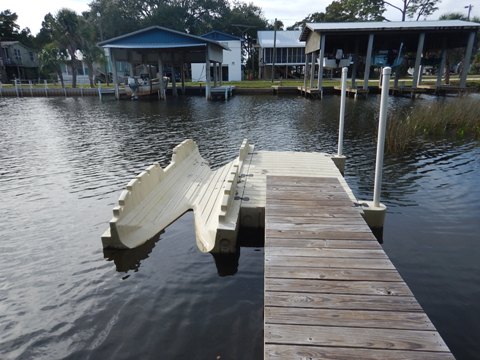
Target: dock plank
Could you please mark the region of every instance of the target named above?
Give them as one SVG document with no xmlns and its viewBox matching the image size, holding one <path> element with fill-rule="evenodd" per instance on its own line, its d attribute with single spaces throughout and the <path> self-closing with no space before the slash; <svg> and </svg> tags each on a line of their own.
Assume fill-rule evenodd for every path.
<svg viewBox="0 0 480 360">
<path fill-rule="evenodd" d="M 348 294 L 337 294 L 309 293 L 287 292 L 274 292 L 268 291 L 265 296 L 265 306 L 296 307 L 326 309 L 365 310 L 373 310 L 407 312 L 423 311 L 421 307 L 413 296 L 391 296 L 389 295 L 379 296 Z"/>
<path fill-rule="evenodd" d="M 399 313 L 395 311 L 350 310 L 323 309 L 322 311 L 308 308 L 297 308 L 269 307 L 264 311 L 269 324 L 311 325 L 312 326 L 338 326 L 339 322 L 344 327 L 373 328 L 383 329 L 384 328 L 410 330 L 435 331 L 435 328 L 424 313 L 420 312 L 405 312 Z"/>
<path fill-rule="evenodd" d="M 369 269 L 394 270 L 395 268 L 389 259 L 382 258 L 380 259 L 374 259 L 370 258 L 366 259 L 358 258 L 342 258 L 322 257 L 308 256 L 310 257 L 301 256 L 303 257 L 291 256 L 278 256 L 267 254 L 265 256 L 265 264 L 272 266 L 280 266 L 300 268 L 303 267 L 339 268 L 358 269 Z"/>
<path fill-rule="evenodd" d="M 436 331 L 403 330 L 383 328 L 382 329 L 370 328 L 356 328 L 324 326 L 315 326 L 275 324 L 265 324 L 265 336 L 272 339 L 272 343 L 283 343 L 300 345 L 305 344 L 323 346 L 332 346 L 360 348 L 381 349 L 410 350 L 414 350 L 444 352 L 449 350 L 440 336 Z"/>
<path fill-rule="evenodd" d="M 339 281 L 335 280 L 325 281 L 314 279 L 297 279 L 275 278 L 265 278 L 265 291 L 305 293 L 326 293 L 364 295 L 388 295 L 413 296 L 409 288 L 403 282 L 385 281 L 367 281 L 363 280 L 347 281 Z"/>
<path fill-rule="evenodd" d="M 332 360 L 384 360 L 388 359 L 407 360 L 452 360 L 455 358 L 448 352 L 407 351 L 403 350 L 386 350 L 340 347 L 328 347 L 304 345 L 303 346 L 293 345 L 265 344 L 265 360 L 276 360 L 280 359 L 299 360 L 313 359 Z"/>
<path fill-rule="evenodd" d="M 375 241 L 363 240 L 359 239 L 355 240 L 341 239 L 334 240 L 330 239 L 304 239 L 290 238 L 284 237 L 286 238 L 269 238 L 265 240 L 266 245 L 272 248 L 291 247 L 302 247 L 306 249 L 318 248 L 318 247 L 334 249 L 381 249 L 381 246 Z"/>
<path fill-rule="evenodd" d="M 447 346 L 362 218 L 361 211 L 341 178 L 331 177 L 267 176 L 265 216 L 265 266 L 264 341 L 265 359 L 454 359 Z"/>
<path fill-rule="evenodd" d="M 287 278 L 298 279 L 312 279 L 335 280 L 362 281 L 403 281 L 397 271 L 393 270 L 380 270 L 364 269 L 360 271 L 357 269 L 344 269 L 338 268 L 334 269 L 330 268 L 310 267 L 299 267 L 301 268 L 278 266 L 265 266 L 265 277 Z"/>
<path fill-rule="evenodd" d="M 294 256 L 299 257 L 303 256 L 308 257 L 315 256 L 322 257 L 345 258 L 359 258 L 366 259 L 370 258 L 379 259 L 389 259 L 382 249 L 339 249 L 323 247 L 306 248 L 300 247 L 271 247 L 268 252 L 269 256 Z"/>
</svg>

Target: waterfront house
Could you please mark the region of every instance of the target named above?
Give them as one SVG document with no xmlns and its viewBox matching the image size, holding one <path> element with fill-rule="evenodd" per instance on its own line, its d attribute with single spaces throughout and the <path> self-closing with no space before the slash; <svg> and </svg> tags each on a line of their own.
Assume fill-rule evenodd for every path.
<svg viewBox="0 0 480 360">
<path fill-rule="evenodd" d="M 301 33 L 300 29 L 290 31 L 257 31 L 259 56 L 259 79 L 270 79 L 272 76 L 272 70 L 275 66 L 275 77 L 288 78 L 300 78 L 305 64 L 305 42 L 299 40 Z"/>
<path fill-rule="evenodd" d="M 213 31 L 201 36 L 204 38 L 216 41 L 222 44 L 230 50 L 224 49 L 223 52 L 223 62 L 221 66 L 221 81 L 242 81 L 242 39 L 238 37 L 218 31 Z M 201 81 L 205 82 L 205 64 L 195 63 L 191 63 L 192 81 L 197 82 Z M 212 79 L 213 77 L 213 67 L 211 66 L 210 70 Z"/>
<path fill-rule="evenodd" d="M 0 44 L 0 81 L 4 83 L 13 81 L 14 79 L 27 80 L 32 80 L 38 78 L 39 63 L 37 52 L 29 48 L 18 41 L 2 41 Z"/>
</svg>

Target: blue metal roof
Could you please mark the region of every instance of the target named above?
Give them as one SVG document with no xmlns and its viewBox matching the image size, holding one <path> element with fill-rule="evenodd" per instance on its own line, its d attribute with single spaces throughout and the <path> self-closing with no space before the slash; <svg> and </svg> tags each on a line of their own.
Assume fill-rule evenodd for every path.
<svg viewBox="0 0 480 360">
<path fill-rule="evenodd" d="M 124 48 L 135 49 L 169 48 L 190 47 L 204 47 L 208 44 L 212 44 L 226 49 L 228 48 L 219 43 L 206 38 L 188 34 L 165 28 L 158 26 L 153 26 L 141 30 L 124 35 L 101 42 L 97 45 L 107 48 Z"/>
<path fill-rule="evenodd" d="M 243 40 L 239 37 L 221 32 L 219 31 L 212 31 L 203 35 L 202 34 L 202 38 L 206 38 L 217 41 L 241 41 Z"/>
</svg>

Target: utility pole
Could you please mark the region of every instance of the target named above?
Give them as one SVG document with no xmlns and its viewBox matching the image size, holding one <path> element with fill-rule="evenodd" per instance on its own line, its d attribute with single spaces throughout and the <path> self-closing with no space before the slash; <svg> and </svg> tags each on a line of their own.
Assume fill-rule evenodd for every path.
<svg viewBox="0 0 480 360">
<path fill-rule="evenodd" d="M 472 11 L 473 6 L 474 5 L 470 4 L 469 5 L 464 7 L 466 10 L 468 7 L 468 11 L 467 20 L 470 21 L 471 9 Z"/>
<path fill-rule="evenodd" d="M 277 18 L 275 18 L 274 27 L 274 38 L 273 45 L 272 64 L 272 76 L 271 81 L 273 84 L 275 73 L 275 67 L 276 49 L 276 40 L 277 22 Z"/>
<path fill-rule="evenodd" d="M 252 66 L 252 75 L 253 77 L 254 67 L 254 50 L 253 43 L 254 39 L 248 36 L 248 31 L 257 27 L 255 26 L 240 24 L 232 24 L 232 26 L 234 26 L 240 31 L 242 35 L 241 34 L 242 39 L 246 40 L 250 40 L 248 41 L 242 41 L 242 44 L 248 43 L 245 47 L 246 49 L 246 53 L 250 55 Z M 246 66 L 246 62 L 245 60 L 245 64 Z"/>
</svg>

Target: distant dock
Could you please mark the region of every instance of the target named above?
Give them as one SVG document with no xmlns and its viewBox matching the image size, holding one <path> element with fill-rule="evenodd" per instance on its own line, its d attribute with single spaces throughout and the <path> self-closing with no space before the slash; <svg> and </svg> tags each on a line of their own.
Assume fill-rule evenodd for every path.
<svg viewBox="0 0 480 360">
<path fill-rule="evenodd" d="M 234 94 L 235 88 L 235 86 L 229 86 L 227 85 L 223 86 L 211 87 L 210 94 L 212 100 L 227 100 L 231 98 Z"/>
</svg>

